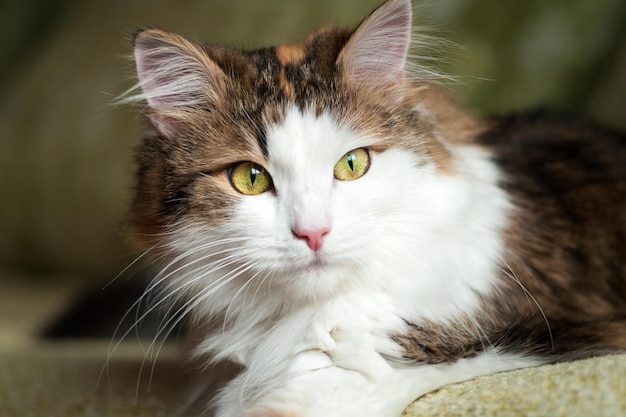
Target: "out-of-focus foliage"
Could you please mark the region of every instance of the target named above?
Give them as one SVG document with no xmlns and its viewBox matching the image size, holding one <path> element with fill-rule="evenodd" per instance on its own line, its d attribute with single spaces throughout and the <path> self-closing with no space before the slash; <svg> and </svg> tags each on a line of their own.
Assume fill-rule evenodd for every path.
<svg viewBox="0 0 626 417">
<path fill-rule="evenodd" d="M 626 128 L 625 106 L 626 76 L 626 2 L 619 0 L 532 0 L 523 1 L 504 0 L 439 0 L 431 2 L 431 17 L 453 32 L 450 37 L 466 49 L 451 70 L 457 75 L 478 77 L 486 82 L 464 84 L 457 92 L 469 101 L 472 107 L 488 113 L 501 113 L 540 105 L 584 114 L 611 125 Z"/>
<path fill-rule="evenodd" d="M 379 0 L 181 0 L 97 0 L 81 2 L 70 0 L 5 0 L 0 7 L 0 248 L 0 268 L 14 268 L 53 272 L 65 271 L 95 280 L 114 276 L 133 258 L 123 236 L 124 215 L 132 189 L 132 148 L 137 141 L 137 109 L 110 107 L 113 98 L 131 85 L 132 66 L 125 57 L 130 53 L 130 39 L 135 28 L 146 25 L 163 27 L 194 40 L 227 42 L 247 48 L 299 40 L 313 29 L 329 22 L 352 26 L 378 4 Z M 446 58 L 439 66 L 460 81 L 449 86 L 463 104 L 480 113 L 500 113 L 540 106 L 578 112 L 616 127 L 626 128 L 626 3 L 622 0 L 432 0 L 419 8 L 417 22 L 436 29 L 435 33 L 460 45 L 437 53 Z"/>
</svg>

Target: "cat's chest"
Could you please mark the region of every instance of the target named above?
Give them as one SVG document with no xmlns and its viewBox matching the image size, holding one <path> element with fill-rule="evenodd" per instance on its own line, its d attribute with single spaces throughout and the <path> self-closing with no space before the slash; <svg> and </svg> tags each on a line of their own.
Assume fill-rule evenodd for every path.
<svg viewBox="0 0 626 417">
<path fill-rule="evenodd" d="M 232 352 L 237 361 L 247 366 L 252 366 L 256 363 L 272 363 L 278 368 L 297 373 L 333 365 L 355 370 L 368 364 L 366 368 L 370 370 L 389 366 L 384 358 L 402 358 L 404 352 L 393 340 L 393 336 L 404 331 L 407 325 L 399 314 L 391 296 L 385 293 L 371 289 L 351 292 L 335 299 L 299 308 L 273 320 L 265 321 L 254 326 L 247 325 L 214 335 L 218 344 L 228 344 L 234 339 L 238 339 L 240 349 Z"/>
</svg>

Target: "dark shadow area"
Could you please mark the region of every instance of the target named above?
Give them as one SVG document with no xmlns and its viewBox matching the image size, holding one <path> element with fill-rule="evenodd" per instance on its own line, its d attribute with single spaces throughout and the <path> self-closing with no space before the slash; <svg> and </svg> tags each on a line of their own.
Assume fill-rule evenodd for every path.
<svg viewBox="0 0 626 417">
<path fill-rule="evenodd" d="M 169 321 L 173 324 L 178 318 L 174 313 L 176 308 L 168 310 L 169 304 L 165 303 L 158 305 L 159 300 L 149 295 L 144 296 L 150 282 L 151 272 L 147 270 L 123 280 L 118 280 L 105 287 L 92 287 L 82 292 L 67 308 L 60 316 L 53 318 L 40 334 L 43 339 L 110 339 L 129 338 L 146 340 L 163 339 L 165 332 L 159 333 L 160 326 Z M 167 338 L 174 338 L 179 335 L 182 326 L 178 324 L 167 334 Z"/>
</svg>

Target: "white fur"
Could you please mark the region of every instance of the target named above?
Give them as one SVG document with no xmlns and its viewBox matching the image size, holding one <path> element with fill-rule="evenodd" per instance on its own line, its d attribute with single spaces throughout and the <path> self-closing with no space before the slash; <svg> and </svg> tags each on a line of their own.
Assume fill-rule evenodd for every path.
<svg viewBox="0 0 626 417">
<path fill-rule="evenodd" d="M 476 148 L 453 148 L 456 173 L 444 175 L 431 162 L 408 151 L 393 148 L 381 153 L 371 152 L 371 167 L 363 177 L 346 183 L 333 178 L 333 166 L 347 151 L 391 139 L 361 136 L 336 123 L 328 113 L 316 116 L 292 107 L 281 125 L 268 130 L 269 167 L 277 192 L 243 197 L 234 208 L 233 220 L 222 226 L 183 224 L 174 227 L 168 237 L 170 251 L 178 254 L 161 278 L 170 281 L 173 298 L 186 293 L 190 300 L 183 306 L 199 323 L 224 313 L 224 327 L 199 345 L 198 354 L 233 360 L 246 366 L 246 370 L 225 388 L 215 401 L 218 417 L 238 417 L 263 407 L 291 410 L 308 417 L 380 417 L 397 415 L 411 400 L 442 385 L 493 372 L 537 364 L 525 357 L 501 356 L 494 350 L 451 365 L 425 366 L 403 364 L 402 351 L 390 336 L 406 330 L 405 320 L 418 323 L 425 318 L 443 324 L 477 308 L 480 295 L 490 294 L 497 286 L 497 265 L 503 247 L 499 232 L 504 227 L 510 205 L 503 191 L 497 187 L 498 173 L 485 152 Z M 291 232 L 295 224 L 313 227 L 322 225 L 331 229 L 317 254 Z"/>
</svg>

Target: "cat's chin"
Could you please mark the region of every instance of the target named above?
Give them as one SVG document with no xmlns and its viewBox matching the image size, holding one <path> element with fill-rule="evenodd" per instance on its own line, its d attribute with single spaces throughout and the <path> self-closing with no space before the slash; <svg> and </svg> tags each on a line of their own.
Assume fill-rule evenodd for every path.
<svg viewBox="0 0 626 417">
<path fill-rule="evenodd" d="M 314 300 L 327 299 L 339 293 L 341 288 L 347 286 L 345 268 L 339 265 L 333 263 L 323 257 L 316 256 L 307 262 L 293 268 L 290 272 L 287 281 L 289 283 L 286 288 L 289 293 L 290 297 L 297 297 L 303 300 Z"/>
<path fill-rule="evenodd" d="M 302 272 L 306 274 L 323 274 L 324 271 L 330 268 L 330 264 L 320 256 L 315 256 L 310 262 L 301 267 L 299 272 Z"/>
</svg>

